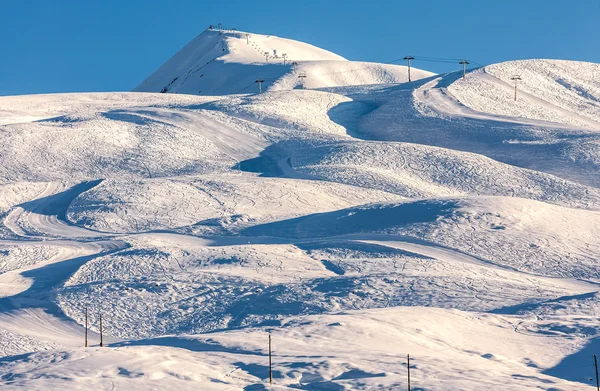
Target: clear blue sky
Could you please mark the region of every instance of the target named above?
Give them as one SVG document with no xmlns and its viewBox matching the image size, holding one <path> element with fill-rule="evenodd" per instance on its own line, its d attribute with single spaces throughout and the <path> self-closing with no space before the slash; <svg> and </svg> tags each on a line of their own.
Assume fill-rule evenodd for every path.
<svg viewBox="0 0 600 391">
<path fill-rule="evenodd" d="M 556 58 L 600 62 L 600 0 L 428 0 L 307 0 L 301 1 L 225 0 L 0 0 L 0 95 L 54 92 L 95 91 L 129 91 L 209 25 L 222 22 L 225 27 L 301 40 L 332 51 L 352 60 L 387 61 L 409 54 L 445 58 L 467 58 L 483 64 L 521 58 Z M 437 72 L 447 71 L 455 66 L 441 63 L 414 63 L 415 66 Z"/>
</svg>

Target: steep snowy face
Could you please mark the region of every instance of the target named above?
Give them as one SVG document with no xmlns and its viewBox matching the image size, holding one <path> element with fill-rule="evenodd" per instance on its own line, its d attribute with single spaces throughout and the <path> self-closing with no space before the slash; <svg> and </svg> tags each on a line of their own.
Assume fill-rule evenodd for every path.
<svg viewBox="0 0 600 391">
<path fill-rule="evenodd" d="M 333 53 L 306 43 L 278 37 L 228 30 L 223 31 L 207 30 L 195 38 L 134 90 L 140 92 L 161 92 L 206 95 L 217 95 L 258 92 L 257 80 L 263 80 L 263 88 L 273 90 L 288 90 L 301 87 L 314 88 L 367 84 L 398 83 L 407 81 L 407 70 L 404 66 L 369 63 L 353 62 Z M 414 80 L 431 76 L 432 73 L 416 69 L 411 73 Z"/>
<path fill-rule="evenodd" d="M 455 82 L 448 87 L 448 91 L 466 106 L 477 111 L 499 115 L 555 122 L 600 130 L 600 64 L 573 61 L 536 59 L 532 60 L 511 61 L 490 65 L 480 69 Z M 517 85 L 516 100 L 515 99 L 515 81 Z"/>
</svg>

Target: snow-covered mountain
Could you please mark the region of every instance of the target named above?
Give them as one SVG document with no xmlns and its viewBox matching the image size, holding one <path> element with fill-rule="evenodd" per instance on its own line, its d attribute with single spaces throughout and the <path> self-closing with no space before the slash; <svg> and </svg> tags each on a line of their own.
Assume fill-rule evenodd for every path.
<svg viewBox="0 0 600 391">
<path fill-rule="evenodd" d="M 326 51 L 293 41 L 245 33 L 205 31 L 139 88 L 157 92 L 165 87 L 180 94 L 140 93 L 64 94 L 0 97 L 0 383 L 2 389 L 255 390 L 406 390 L 408 353 L 413 390 L 595 390 L 593 354 L 598 350 L 600 299 L 600 95 L 597 64 L 546 60 L 517 61 L 491 65 L 471 72 L 435 76 L 416 71 L 413 83 L 398 83 L 406 69 L 372 63 L 354 80 L 344 71 L 329 79 L 316 77 L 316 69 L 345 70 L 357 65 Z M 260 51 L 285 52 L 319 89 L 295 89 L 297 74 L 286 64 L 263 64 Z M 265 93 L 229 94 L 260 77 L 276 77 Z M 268 333 L 272 336 L 273 385 L 268 385 Z M 521 79 L 516 103 L 511 78 L 517 73 Z M 83 347 L 87 312 L 90 348 Z M 100 313 L 105 345 L 99 348 Z"/>
<path fill-rule="evenodd" d="M 141 92 L 162 92 L 207 95 L 218 95 L 256 92 L 259 88 L 255 80 L 264 79 L 263 88 L 270 90 L 289 90 L 303 86 L 310 89 L 326 87 L 368 84 L 399 83 L 409 80 L 407 67 L 396 65 L 349 61 L 338 55 L 305 43 L 289 39 L 231 30 L 206 30 L 189 43 L 135 89 Z M 412 68 L 411 73 L 412 81 L 434 75 L 429 72 Z"/>
</svg>

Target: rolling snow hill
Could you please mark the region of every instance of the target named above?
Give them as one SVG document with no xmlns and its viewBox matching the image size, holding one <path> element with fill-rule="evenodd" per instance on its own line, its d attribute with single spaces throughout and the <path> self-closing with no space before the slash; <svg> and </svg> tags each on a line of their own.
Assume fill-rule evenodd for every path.
<svg viewBox="0 0 600 391">
<path fill-rule="evenodd" d="M 142 92 L 162 92 L 205 95 L 218 95 L 255 92 L 259 89 L 255 81 L 259 79 L 264 80 L 264 88 L 271 90 L 288 90 L 303 87 L 312 89 L 326 87 L 367 84 L 398 83 L 408 81 L 407 68 L 403 66 L 349 61 L 338 55 L 305 43 L 283 38 L 230 30 L 206 30 L 189 43 L 135 89 Z M 432 73 L 412 68 L 412 77 L 414 80 L 434 75 Z M 303 81 L 298 76 L 306 76 Z"/>
<path fill-rule="evenodd" d="M 449 91 L 464 105 L 475 110 L 498 115 L 550 121 L 586 127 L 596 130 L 600 130 L 600 102 L 597 98 L 600 94 L 600 64 L 555 60 L 523 60 L 490 65 L 476 71 L 470 78 L 458 81 L 449 87 Z M 518 98 L 514 105 L 499 104 L 514 94 L 513 82 L 510 78 L 516 75 L 522 77 L 518 84 Z"/>
<path fill-rule="evenodd" d="M 600 311 L 600 179 L 597 64 L 542 60 L 518 61 L 492 65 L 468 73 L 439 75 L 415 71 L 415 81 L 406 84 L 404 67 L 351 62 L 313 46 L 285 39 L 228 31 L 205 31 L 137 89 L 154 92 L 67 94 L 0 97 L 0 384 L 3 389 L 62 390 L 66 389 L 297 390 L 395 390 L 407 388 L 406 354 L 410 354 L 413 390 L 594 390 L 593 354 L 600 353 L 598 315 Z M 234 94 L 259 77 L 272 78 L 265 93 Z M 264 64 L 261 52 L 267 49 L 298 63 L 296 71 L 278 61 Z M 514 72 L 522 76 L 522 99 L 515 103 L 507 81 Z M 268 383 L 268 334 L 272 336 L 273 386 Z M 307 72 L 306 89 L 297 89 L 297 72 Z M 90 347 L 83 347 L 87 312 Z M 100 313 L 102 317 L 104 347 L 99 347 Z"/>
</svg>

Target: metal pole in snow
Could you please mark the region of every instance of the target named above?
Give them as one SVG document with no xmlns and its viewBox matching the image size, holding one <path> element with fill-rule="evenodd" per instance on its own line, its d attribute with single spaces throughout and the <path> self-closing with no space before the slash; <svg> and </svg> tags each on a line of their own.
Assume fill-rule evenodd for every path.
<svg viewBox="0 0 600 391">
<path fill-rule="evenodd" d="M 410 61 L 414 59 L 416 59 L 412 56 L 408 56 L 404 57 L 404 60 L 407 60 L 408 64 L 408 81 L 411 82 L 411 70 Z"/>
<path fill-rule="evenodd" d="M 596 373 L 596 378 L 597 390 L 600 391 L 600 386 L 598 372 L 598 368 L 597 357 L 595 353 L 593 356 L 594 357 L 594 361 Z"/>
<path fill-rule="evenodd" d="M 269 332 L 269 383 L 272 384 L 272 368 L 271 343 L 271 335 Z"/>
<path fill-rule="evenodd" d="M 407 360 L 408 378 L 408 391 L 412 390 L 411 389 L 410 374 L 410 356 L 411 355 L 407 354 Z"/>
<path fill-rule="evenodd" d="M 85 347 L 88 347 L 88 311 L 86 307 L 85 310 Z"/>
<path fill-rule="evenodd" d="M 100 347 L 103 347 L 103 336 L 102 319 L 102 315 L 100 312 L 99 317 L 99 322 L 100 340 Z"/>
</svg>

